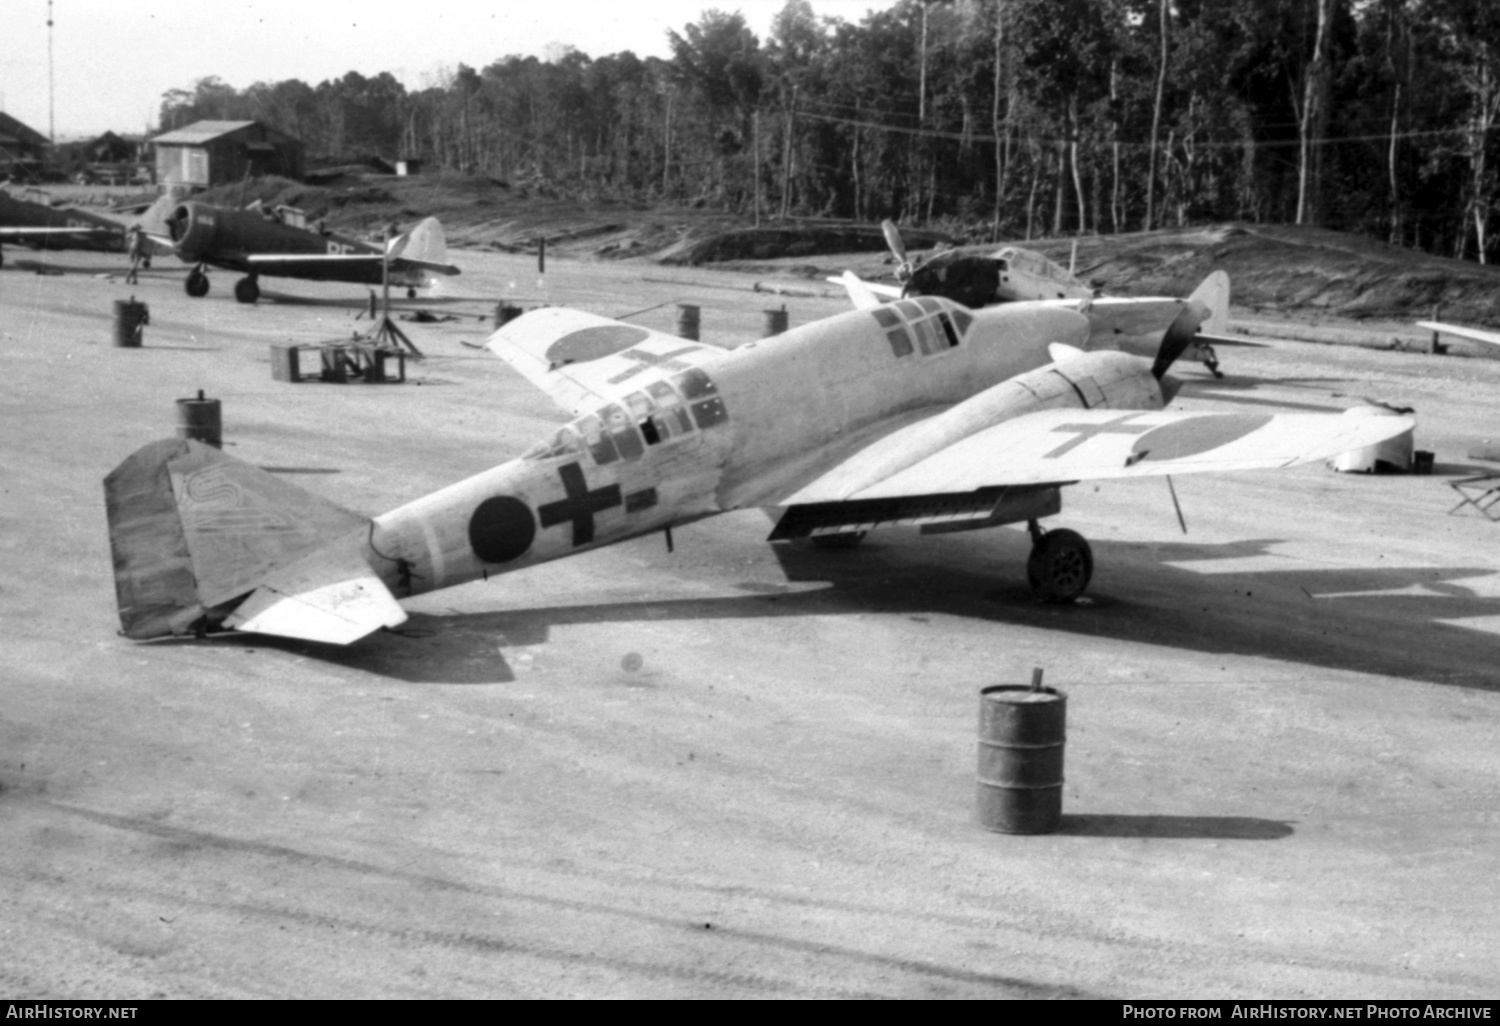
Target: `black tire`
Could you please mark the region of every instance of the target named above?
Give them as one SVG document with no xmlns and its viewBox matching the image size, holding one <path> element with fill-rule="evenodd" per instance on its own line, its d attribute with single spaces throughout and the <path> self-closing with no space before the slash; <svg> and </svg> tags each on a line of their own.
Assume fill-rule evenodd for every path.
<svg viewBox="0 0 1500 1026">
<path fill-rule="evenodd" d="M 260 295 L 260 290 L 256 281 L 253 277 L 245 277 L 240 279 L 235 283 L 234 290 L 235 299 L 239 302 L 245 304 L 251 304 L 256 303 Z"/>
<path fill-rule="evenodd" d="M 188 295 L 195 298 L 200 298 L 208 294 L 209 288 L 209 281 L 206 275 L 195 271 L 189 274 L 185 282 L 185 290 Z"/>
<path fill-rule="evenodd" d="M 1056 529 L 1043 534 L 1034 545 L 1027 564 L 1027 578 L 1032 589 L 1045 601 L 1061 603 L 1072 602 L 1082 595 L 1091 580 L 1093 565 L 1092 553 L 1088 542 L 1077 532 L 1067 529 Z"/>
<path fill-rule="evenodd" d="M 409 287 L 406 294 L 408 299 L 415 299 L 417 295 L 416 289 L 413 287 Z"/>
<path fill-rule="evenodd" d="M 811 540 L 814 546 L 821 549 L 840 550 L 852 549 L 860 545 L 866 535 L 864 531 L 830 534 L 814 535 Z"/>
</svg>

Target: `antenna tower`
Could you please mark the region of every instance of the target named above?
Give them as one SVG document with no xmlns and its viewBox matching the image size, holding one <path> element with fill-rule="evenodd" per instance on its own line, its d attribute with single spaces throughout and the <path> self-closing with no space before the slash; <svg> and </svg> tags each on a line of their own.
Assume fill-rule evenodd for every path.
<svg viewBox="0 0 1500 1026">
<path fill-rule="evenodd" d="M 48 0 L 48 55 L 49 77 L 49 140 L 55 147 L 55 92 L 53 66 L 53 21 L 52 12 L 53 4 L 52 0 Z"/>
</svg>

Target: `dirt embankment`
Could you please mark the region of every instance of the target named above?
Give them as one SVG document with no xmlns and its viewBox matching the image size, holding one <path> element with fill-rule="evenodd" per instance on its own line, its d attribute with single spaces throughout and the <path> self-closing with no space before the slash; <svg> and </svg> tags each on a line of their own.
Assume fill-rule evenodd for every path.
<svg viewBox="0 0 1500 1026">
<path fill-rule="evenodd" d="M 615 202 L 584 202 L 556 197 L 534 184 L 514 185 L 487 177 L 443 174 L 407 177 L 372 174 L 353 168 L 323 171 L 316 184 L 269 178 L 219 187 L 201 197 L 219 204 L 287 203 L 341 231 L 377 237 L 390 223 L 405 227 L 427 215 L 441 219 L 451 246 L 534 253 L 544 237 L 551 253 L 582 259 L 642 258 L 670 264 L 719 265 L 815 278 L 851 269 L 871 280 L 893 281 L 894 262 L 876 225 L 813 219 L 754 227 L 738 216 L 694 208 L 654 208 Z M 1424 254 L 1348 234 L 1316 228 L 1225 224 L 1106 236 L 1036 240 L 1025 244 L 1066 266 L 1074 260 L 1080 277 L 1101 281 L 1106 292 L 1119 295 L 1185 294 L 1213 269 L 1229 272 L 1236 305 L 1271 312 L 1313 312 L 1349 318 L 1410 320 L 1438 313 L 1443 319 L 1481 325 L 1500 325 L 1500 269 Z M 906 243 L 916 259 L 945 242 L 942 234 L 903 227 Z M 98 187 L 87 195 L 58 197 L 76 202 L 100 201 Z M 1000 244 L 966 248 L 992 253 Z"/>
</svg>

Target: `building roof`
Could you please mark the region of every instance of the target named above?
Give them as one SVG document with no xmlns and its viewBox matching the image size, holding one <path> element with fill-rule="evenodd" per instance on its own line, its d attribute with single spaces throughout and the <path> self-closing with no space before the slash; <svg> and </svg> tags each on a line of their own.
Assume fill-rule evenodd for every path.
<svg viewBox="0 0 1500 1026">
<path fill-rule="evenodd" d="M 154 137 L 151 142 L 157 144 L 199 145 L 258 123 L 254 121 L 233 121 L 203 120 L 182 128 Z"/>
<path fill-rule="evenodd" d="M 5 136 L 17 143 L 33 146 L 44 146 L 49 144 L 48 138 L 11 116 L 0 111 L 0 136 Z"/>
</svg>

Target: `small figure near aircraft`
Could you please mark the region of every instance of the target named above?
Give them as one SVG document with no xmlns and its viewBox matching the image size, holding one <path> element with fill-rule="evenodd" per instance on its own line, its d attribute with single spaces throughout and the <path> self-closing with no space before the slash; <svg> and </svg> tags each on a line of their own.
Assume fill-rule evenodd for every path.
<svg viewBox="0 0 1500 1026">
<path fill-rule="evenodd" d="M 267 472 L 194 441 L 169 439 L 147 445 L 121 463 L 104 481 L 119 610 L 125 636 L 140 639 L 232 629 L 344 644 L 407 618 L 397 599 L 537 565 L 732 510 L 761 507 L 778 517 L 771 541 L 821 537 L 851 545 L 877 526 L 912 525 L 936 534 L 1025 522 L 1034 540 L 1026 577 L 1046 600 L 1071 601 L 1085 592 L 1094 562 L 1089 543 L 1070 529 L 1043 530 L 1038 521 L 1060 512 L 1063 486 L 1095 479 L 1284 467 L 1319 460 L 1411 429 L 1410 417 L 1174 413 L 1163 410 L 1178 385 L 1166 372 L 1224 297 L 1211 283 L 1183 301 L 1152 362 L 1115 350 L 1089 351 L 1094 329 L 1078 309 L 1025 301 L 972 309 L 944 297 L 924 296 L 847 312 L 727 351 L 576 310 L 543 307 L 496 330 L 487 346 L 546 392 L 572 418 L 516 458 L 373 519 L 339 508 Z"/>
<path fill-rule="evenodd" d="M 41 249 L 81 249 L 115 252 L 124 252 L 126 244 L 126 229 L 124 224 L 104 216 L 76 208 L 54 207 L 50 197 L 39 189 L 28 189 L 18 196 L 0 187 L 0 242 L 19 242 Z"/>
<path fill-rule="evenodd" d="M 262 275 L 380 285 L 388 269 L 390 284 L 407 288 L 409 297 L 415 296 L 415 289 L 435 284 L 434 275 L 458 275 L 460 270 L 448 263 L 443 228 L 436 218 L 426 218 L 408 232 L 391 239 L 386 247 L 307 227 L 304 214 L 292 207 L 261 208 L 258 203 L 244 209 L 217 207 L 194 201 L 180 202 L 166 219 L 169 237 L 153 239 L 172 250 L 183 261 L 194 265 L 184 285 L 189 296 L 202 297 L 210 290 L 206 267 L 211 265 L 245 273 L 234 286 L 235 299 L 242 303 L 255 303 L 260 295 L 258 279 Z"/>
</svg>

